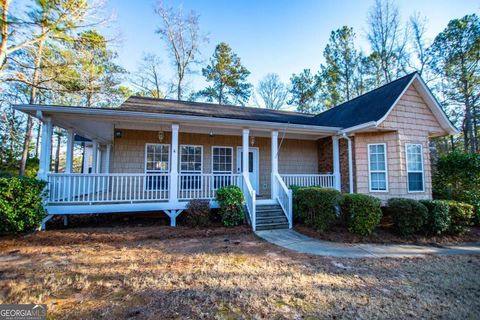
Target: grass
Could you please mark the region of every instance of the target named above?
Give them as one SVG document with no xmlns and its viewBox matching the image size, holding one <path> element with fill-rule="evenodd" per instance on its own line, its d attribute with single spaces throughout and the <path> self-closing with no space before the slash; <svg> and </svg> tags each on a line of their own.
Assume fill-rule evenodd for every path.
<svg viewBox="0 0 480 320">
<path fill-rule="evenodd" d="M 18 237 L 0 238 L 0 303 L 47 303 L 50 317 L 62 319 L 122 318 L 152 319 L 203 318 L 211 319 L 266 318 L 284 319 L 345 318 L 480 318 L 480 256 L 460 256 L 399 259 L 343 259 L 312 256 L 288 252 L 258 239 L 245 228 L 200 230 L 180 227 L 175 229 L 164 226 L 91 228 L 49 231 Z"/>
</svg>

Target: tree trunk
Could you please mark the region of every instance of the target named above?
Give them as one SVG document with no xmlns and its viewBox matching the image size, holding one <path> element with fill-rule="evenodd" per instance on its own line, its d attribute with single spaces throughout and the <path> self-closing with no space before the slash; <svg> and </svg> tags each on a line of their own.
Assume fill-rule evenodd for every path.
<svg viewBox="0 0 480 320">
<path fill-rule="evenodd" d="M 57 141 L 55 158 L 55 162 L 54 169 L 55 173 L 58 173 L 59 171 L 59 167 L 60 161 L 59 157 L 60 157 L 61 137 L 61 132 L 60 129 L 57 133 Z"/>
<path fill-rule="evenodd" d="M 3 0 L 2 3 L 2 23 L 0 33 L 1 33 L 0 52 L 0 71 L 4 66 L 6 62 L 7 52 L 7 41 L 9 37 L 8 28 L 8 12 L 9 4 L 10 0 Z"/>
<path fill-rule="evenodd" d="M 40 138 L 42 125 L 40 121 L 38 124 L 36 140 L 35 153 L 35 158 L 39 159 L 39 150 Z"/>
<path fill-rule="evenodd" d="M 38 43 L 38 47 L 35 60 L 35 67 L 32 79 L 30 95 L 30 99 L 29 103 L 34 105 L 36 97 L 36 85 L 39 75 L 40 71 L 40 67 L 42 59 L 44 40 L 45 39 L 41 39 Z M 27 120 L 25 136 L 24 140 L 22 156 L 20 164 L 19 176 L 23 176 L 25 173 L 26 164 L 28 157 L 29 146 L 31 141 L 33 120 L 31 116 L 29 115 Z M 44 31 L 42 27 L 42 34 Z"/>
<path fill-rule="evenodd" d="M 84 173 L 85 156 L 85 142 L 82 142 L 82 159 L 81 164 L 80 173 Z"/>
</svg>

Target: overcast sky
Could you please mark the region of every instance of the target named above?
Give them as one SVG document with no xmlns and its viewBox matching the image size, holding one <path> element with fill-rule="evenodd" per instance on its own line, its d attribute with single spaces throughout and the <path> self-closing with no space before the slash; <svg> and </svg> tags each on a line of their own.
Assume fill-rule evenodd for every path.
<svg viewBox="0 0 480 320">
<path fill-rule="evenodd" d="M 203 59 L 208 60 L 218 42 L 227 42 L 240 57 L 243 63 L 251 72 L 249 81 L 255 84 L 265 75 L 270 72 L 278 73 L 283 81 L 288 81 L 292 73 L 297 73 L 306 67 L 317 71 L 323 60 L 322 53 L 331 31 L 346 25 L 353 27 L 357 34 L 358 44 L 368 52 L 368 44 L 366 40 L 367 14 L 374 0 L 308 0 L 288 1 L 284 0 L 266 1 L 253 0 L 231 1 L 195 1 L 191 0 L 177 1 L 165 1 L 173 6 L 183 5 L 185 11 L 193 10 L 200 15 L 200 25 L 202 32 L 209 35 L 210 42 L 201 48 Z M 159 19 L 153 12 L 155 0 L 109 0 L 108 8 L 116 17 L 112 31 L 120 35 L 121 41 L 118 47 L 119 62 L 130 71 L 134 71 L 144 52 L 156 53 L 163 59 L 164 80 L 168 80 L 172 77 L 171 66 L 164 44 L 155 32 L 160 23 Z M 468 0 L 402 0 L 398 2 L 403 22 L 407 20 L 416 11 L 428 18 L 428 36 L 432 38 L 446 27 L 449 20 L 473 13 L 479 13 L 480 1 Z M 204 83 L 199 73 L 190 78 L 193 89 L 200 90 Z"/>
</svg>

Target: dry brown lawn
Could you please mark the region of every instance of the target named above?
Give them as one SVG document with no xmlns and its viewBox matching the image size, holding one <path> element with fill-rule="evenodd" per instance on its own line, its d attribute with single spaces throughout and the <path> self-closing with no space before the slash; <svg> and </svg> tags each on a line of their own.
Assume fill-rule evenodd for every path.
<svg viewBox="0 0 480 320">
<path fill-rule="evenodd" d="M 20 237 L 0 238 L 0 303 L 47 303 L 52 318 L 69 319 L 120 319 L 127 318 L 150 319 L 242 319 L 261 318 L 276 319 L 353 318 L 358 319 L 381 318 L 398 319 L 411 318 L 480 319 L 480 256 L 431 257 L 404 259 L 343 259 L 313 256 L 288 252 L 258 239 L 245 228 L 200 230 L 181 227 L 174 229 L 164 226 L 146 226 L 141 227 L 84 228 L 50 231 Z"/>
</svg>

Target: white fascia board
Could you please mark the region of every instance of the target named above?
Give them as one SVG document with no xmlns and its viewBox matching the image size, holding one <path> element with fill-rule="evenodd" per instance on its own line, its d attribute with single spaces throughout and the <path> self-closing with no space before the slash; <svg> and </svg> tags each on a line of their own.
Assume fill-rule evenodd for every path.
<svg viewBox="0 0 480 320">
<path fill-rule="evenodd" d="M 409 82 L 405 87 L 401 93 L 390 107 L 388 111 L 385 114 L 380 120 L 376 121 L 377 125 L 381 124 L 388 116 L 392 111 L 398 102 L 403 96 L 413 82 L 418 76 L 418 74 L 416 74 Z"/>
<path fill-rule="evenodd" d="M 388 116 L 392 111 L 399 101 L 410 87 L 414 81 L 420 85 L 421 89 L 419 93 L 424 99 L 436 118 L 440 123 L 442 128 L 450 134 L 456 134 L 460 131 L 454 127 L 451 123 L 447 117 L 445 113 L 424 82 L 417 73 L 410 81 L 389 109 L 388 111 L 381 119 L 377 121 L 377 125 L 380 125 Z"/>
<path fill-rule="evenodd" d="M 421 77 L 417 75 L 415 78 L 420 85 L 421 89 L 422 89 L 420 93 L 424 99 L 428 101 L 433 108 L 432 111 L 435 116 L 440 123 L 443 123 L 444 126 L 442 126 L 448 133 L 453 134 L 457 134 L 461 131 L 455 127 L 448 118 L 441 106 L 436 99 L 432 94 L 431 91 Z"/>
<path fill-rule="evenodd" d="M 375 121 L 372 121 L 365 123 L 347 128 L 338 131 L 338 134 L 341 135 L 355 132 L 356 131 L 362 130 L 364 129 L 373 128 L 377 126 L 377 122 Z"/>
<path fill-rule="evenodd" d="M 193 122 L 233 124 L 243 126 L 247 126 L 277 129 L 282 126 L 288 126 L 288 128 L 301 129 L 311 131 L 318 131 L 335 133 L 342 128 L 336 127 L 332 127 L 309 125 L 261 121 L 225 118 L 207 117 L 184 115 L 178 115 L 129 111 L 114 109 L 97 109 L 81 107 L 68 107 L 45 105 L 15 105 L 14 108 L 22 112 L 35 111 L 41 110 L 40 111 L 48 113 L 61 113 L 76 114 L 106 116 L 120 118 L 135 118 L 158 119 L 172 121 L 186 121 Z"/>
</svg>

